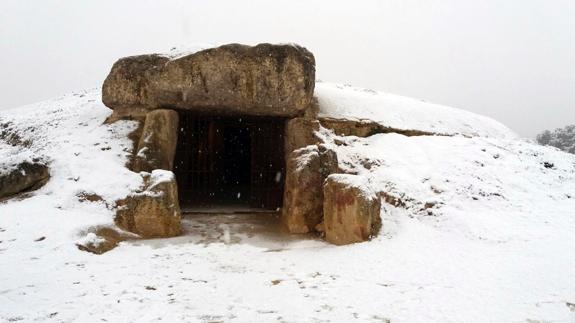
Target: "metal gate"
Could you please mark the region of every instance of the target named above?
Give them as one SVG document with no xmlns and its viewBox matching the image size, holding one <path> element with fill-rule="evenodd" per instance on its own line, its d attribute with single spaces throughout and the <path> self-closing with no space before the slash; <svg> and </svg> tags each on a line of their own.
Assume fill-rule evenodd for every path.
<svg viewBox="0 0 575 323">
<path fill-rule="evenodd" d="M 235 117 L 209 116 L 180 112 L 180 126 L 174 166 L 174 172 L 176 176 L 181 207 L 210 207 L 227 205 L 248 206 L 252 208 L 275 209 L 281 207 L 283 200 L 283 192 L 285 172 L 284 157 L 284 128 L 285 120 L 280 118 L 254 117 Z M 235 147 L 231 147 L 229 142 L 225 142 L 223 135 L 234 131 L 249 131 L 249 137 L 241 136 L 242 142 L 237 143 L 249 147 L 249 164 L 235 170 L 229 161 L 229 154 Z M 233 200 L 228 197 L 235 196 L 235 192 L 225 179 L 231 172 L 249 172 L 249 185 L 246 196 Z"/>
</svg>

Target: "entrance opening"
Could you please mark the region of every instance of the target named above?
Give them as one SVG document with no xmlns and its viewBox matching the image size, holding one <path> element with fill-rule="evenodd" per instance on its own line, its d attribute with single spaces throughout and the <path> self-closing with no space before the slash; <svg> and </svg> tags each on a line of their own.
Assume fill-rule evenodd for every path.
<svg viewBox="0 0 575 323">
<path fill-rule="evenodd" d="M 212 209 L 221 209 L 241 211 L 251 209 L 277 210 L 283 203 L 284 165 L 283 137 L 285 120 L 281 118 L 234 116 L 213 116 L 184 112 L 180 112 L 180 126 L 174 166 L 174 172 L 176 176 L 181 207 L 185 211 L 208 211 Z"/>
<path fill-rule="evenodd" d="M 250 188 L 251 160 L 251 141 L 249 127 L 230 125 L 222 129 L 223 133 L 223 151 L 221 163 L 222 169 L 221 174 L 215 173 L 216 179 L 220 181 L 216 195 L 216 201 L 225 204 L 244 204 L 249 201 Z"/>
</svg>

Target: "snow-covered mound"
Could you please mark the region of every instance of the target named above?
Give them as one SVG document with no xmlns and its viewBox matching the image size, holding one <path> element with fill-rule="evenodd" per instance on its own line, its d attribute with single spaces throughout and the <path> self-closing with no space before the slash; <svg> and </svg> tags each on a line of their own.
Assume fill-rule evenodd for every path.
<svg viewBox="0 0 575 323">
<path fill-rule="evenodd" d="M 329 118 L 373 121 L 387 127 L 402 130 L 416 130 L 425 132 L 450 135 L 457 134 L 468 136 L 477 136 L 499 138 L 517 138 L 516 134 L 504 125 L 492 119 L 463 110 L 430 103 L 406 97 L 338 84 L 317 82 L 315 89 L 315 94 L 319 102 L 319 116 Z"/>
<path fill-rule="evenodd" d="M 86 204 L 79 200 L 82 194 L 95 194 L 100 196 L 104 202 L 112 203 L 140 185 L 141 177 L 124 167 L 132 146 L 126 135 L 136 127 L 136 122 L 122 121 L 109 125 L 104 125 L 103 121 L 112 112 L 101 103 L 99 88 L 84 92 L 70 95 L 56 99 L 0 112 L 0 125 L 6 125 L 2 130 L 10 135 L 18 138 L 17 142 L 8 143 L 0 141 L 0 170 L 8 170 L 18 163 L 39 156 L 49 163 L 51 179 L 45 186 L 32 194 L 32 198 L 21 201 L 10 201 L 0 204 L 0 215 L 9 216 L 17 214 L 16 210 L 22 207 L 28 208 L 25 216 L 38 216 L 37 212 L 41 212 L 45 216 L 81 212 L 86 209 Z M 72 217 L 88 225 L 112 223 L 112 212 L 106 208 L 98 208 L 88 207 L 90 215 L 86 218 Z M 46 231 L 59 230 L 56 222 L 54 226 L 47 226 Z M 26 145 L 18 145 L 22 141 Z M 71 234 L 64 231 L 63 235 Z"/>
<path fill-rule="evenodd" d="M 234 232 L 229 224 L 221 224 L 211 228 L 222 239 L 212 241 L 197 233 L 199 224 L 190 218 L 185 226 L 186 235 L 178 238 L 122 242 L 118 248 L 99 256 L 77 250 L 75 242 L 97 239 L 85 230 L 96 225 L 112 225 L 112 202 L 141 186 L 141 177 L 124 168 L 131 145 L 126 136 L 136 125 L 124 120 L 111 125 L 102 124 L 111 111 L 101 104 L 98 90 L 76 94 L 26 107 L 0 112 L 0 123 L 17 132 L 31 153 L 49 160 L 52 178 L 45 186 L 26 197 L 0 202 L 0 321 L 100 321 L 147 322 L 151 321 L 190 322 L 229 321 L 344 322 L 359 321 L 382 322 L 514 322 L 573 321 L 575 310 L 575 156 L 512 138 L 513 134 L 494 121 L 445 107 L 446 115 L 457 116 L 441 123 L 437 108 L 431 117 L 421 113 L 430 105 L 400 98 L 317 84 L 321 106 L 334 101 L 331 117 L 368 117 L 391 127 L 482 135 L 478 137 L 405 136 L 396 134 L 379 134 L 367 138 L 338 137 L 323 128 L 320 133 L 337 153 L 341 166 L 370 189 L 384 192 L 401 203 L 383 205 L 383 233 L 369 242 L 339 248 L 314 239 L 284 238 Z M 30 158 L 10 145 L 0 145 L 0 161 Z M 102 201 L 82 201 L 83 194 L 98 194 Z M 397 105 L 379 104 L 398 101 Z"/>
</svg>

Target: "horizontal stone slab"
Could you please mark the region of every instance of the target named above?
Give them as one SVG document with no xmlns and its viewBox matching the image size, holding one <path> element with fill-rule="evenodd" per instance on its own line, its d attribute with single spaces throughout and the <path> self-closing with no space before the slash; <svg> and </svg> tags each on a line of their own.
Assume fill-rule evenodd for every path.
<svg viewBox="0 0 575 323">
<path fill-rule="evenodd" d="M 315 83 L 315 60 L 313 54 L 304 48 L 297 45 L 283 45 L 261 44 L 253 46 L 230 44 L 201 51 L 174 59 L 157 54 L 126 57 L 117 61 L 103 84 L 102 99 L 104 104 L 112 109 L 140 108 L 153 109 L 166 108 L 192 110 L 205 113 L 259 115 L 292 117 L 300 115 L 311 105 Z"/>
</svg>

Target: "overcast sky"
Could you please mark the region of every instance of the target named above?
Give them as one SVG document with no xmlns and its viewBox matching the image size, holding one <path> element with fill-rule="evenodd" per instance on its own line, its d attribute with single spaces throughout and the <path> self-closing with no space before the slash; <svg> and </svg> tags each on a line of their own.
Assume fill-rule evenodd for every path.
<svg viewBox="0 0 575 323">
<path fill-rule="evenodd" d="M 540 131 L 575 123 L 575 0 L 480 0 L 313 1 L 309 0 L 213 1 L 79 0 L 0 0 L 0 109 L 19 106 L 78 90 L 100 86 L 114 61 L 123 56 L 153 52 L 166 52 L 173 46 L 198 43 L 221 43 L 296 42 L 315 53 L 318 79 L 366 87 L 466 109 L 495 118 L 525 137 L 532 137 Z"/>
</svg>

